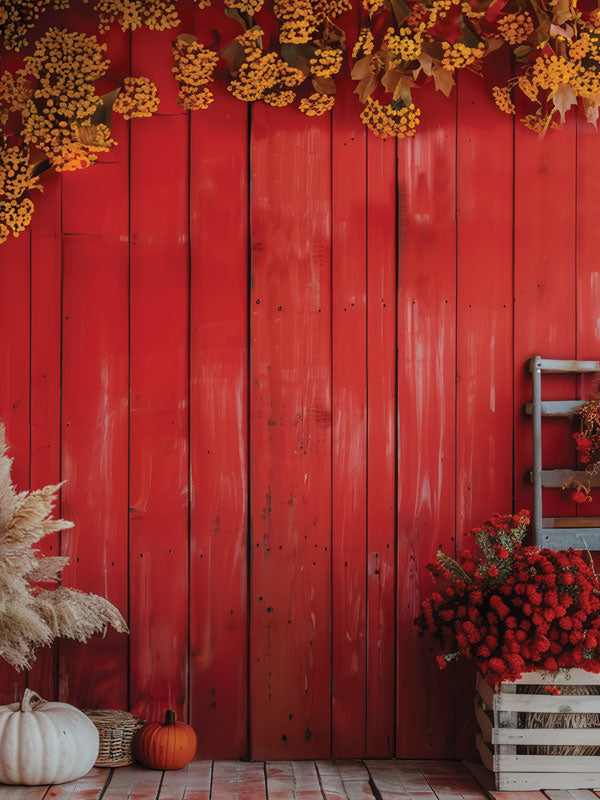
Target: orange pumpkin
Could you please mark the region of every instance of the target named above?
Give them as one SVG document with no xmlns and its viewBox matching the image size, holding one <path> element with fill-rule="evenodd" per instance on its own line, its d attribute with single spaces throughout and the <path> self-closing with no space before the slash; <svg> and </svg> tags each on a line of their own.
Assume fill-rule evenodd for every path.
<svg viewBox="0 0 600 800">
<path fill-rule="evenodd" d="M 138 731 L 134 741 L 134 753 L 137 760 L 145 767 L 157 770 L 178 770 L 187 765 L 195 757 L 197 741 L 195 732 L 192 727 L 182 722 L 177 722 L 174 711 L 167 710 L 164 723 L 151 723 L 146 725 Z"/>
</svg>

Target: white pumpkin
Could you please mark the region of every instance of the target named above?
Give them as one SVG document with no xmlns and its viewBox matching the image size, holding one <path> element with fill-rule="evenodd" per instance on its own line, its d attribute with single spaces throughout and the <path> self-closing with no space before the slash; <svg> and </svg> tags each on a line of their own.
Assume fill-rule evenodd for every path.
<svg viewBox="0 0 600 800">
<path fill-rule="evenodd" d="M 31 785 L 56 784 L 74 780 L 86 774 L 93 766 L 98 756 L 99 748 L 99 736 L 97 728 L 82 712 L 69 704 L 46 701 L 27 688 L 21 702 L 0 707 L 0 783 Z"/>
</svg>

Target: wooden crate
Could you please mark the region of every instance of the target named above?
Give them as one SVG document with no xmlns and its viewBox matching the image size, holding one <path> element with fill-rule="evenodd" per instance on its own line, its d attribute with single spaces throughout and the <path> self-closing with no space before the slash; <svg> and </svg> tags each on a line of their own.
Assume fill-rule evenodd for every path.
<svg viewBox="0 0 600 800">
<path fill-rule="evenodd" d="M 565 728 L 548 729 L 517 726 L 517 713 L 600 713 L 600 695 L 583 696 L 579 695 L 523 694 L 517 692 L 517 686 L 526 684 L 600 686 L 600 677 L 580 669 L 573 669 L 554 678 L 540 672 L 528 673 L 518 682 L 503 682 L 494 690 L 480 674 L 477 678 L 475 708 L 477 726 L 476 745 L 484 766 L 490 771 L 496 790 L 575 789 L 600 789 L 600 756 L 540 755 L 524 755 L 517 752 L 520 745 L 600 745 L 600 727 L 583 729 Z"/>
</svg>

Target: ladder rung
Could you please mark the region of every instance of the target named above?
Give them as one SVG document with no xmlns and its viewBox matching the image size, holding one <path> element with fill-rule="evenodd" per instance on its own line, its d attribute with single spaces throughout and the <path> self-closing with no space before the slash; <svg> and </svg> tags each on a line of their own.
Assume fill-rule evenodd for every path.
<svg viewBox="0 0 600 800">
<path fill-rule="evenodd" d="M 556 469 L 552 470 L 541 470 L 541 483 L 543 487 L 550 488 L 561 488 L 567 482 L 570 477 L 592 487 L 596 487 L 600 486 L 600 474 L 591 474 L 584 471 L 575 471 L 568 469 Z"/>
<path fill-rule="evenodd" d="M 543 528 L 552 529 L 581 528 L 600 528 L 600 517 L 559 517 L 555 518 L 545 518 L 542 520 Z"/>
<path fill-rule="evenodd" d="M 555 550 L 563 550 L 572 547 L 576 549 L 595 551 L 600 550 L 600 528 L 574 528 L 576 527 L 559 530 L 542 528 L 541 546 Z"/>
<path fill-rule="evenodd" d="M 549 373 L 572 373 L 595 372 L 600 372 L 600 361 L 574 360 L 544 359 L 539 359 L 538 363 L 542 372 Z M 535 359 L 531 359 L 532 367 L 535 363 Z"/>
<path fill-rule="evenodd" d="M 571 416 L 575 414 L 579 411 L 586 401 L 582 400 L 569 400 L 565 401 L 541 401 L 541 415 L 544 417 L 556 417 Z M 530 415 L 533 413 L 533 403 L 526 403 L 526 413 Z"/>
</svg>

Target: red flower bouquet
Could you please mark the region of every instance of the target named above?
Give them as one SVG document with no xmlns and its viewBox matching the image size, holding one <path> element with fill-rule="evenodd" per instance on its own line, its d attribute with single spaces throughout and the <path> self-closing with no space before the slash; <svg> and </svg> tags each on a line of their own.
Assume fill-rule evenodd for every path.
<svg viewBox="0 0 600 800">
<path fill-rule="evenodd" d="M 429 632 L 440 642 L 442 653 L 437 658 L 440 668 L 461 657 L 472 659 L 490 684 L 519 679 L 524 672 L 541 670 L 554 673 L 563 668 L 579 667 L 600 674 L 600 583 L 592 567 L 580 552 L 572 550 L 558 552 L 522 545 L 530 520 L 528 511 L 523 510 L 516 515 L 503 516 L 496 514 L 481 527 L 472 529 L 480 551 L 476 556 L 464 549 L 457 561 L 439 550 L 436 562 L 427 565 L 435 580 L 443 580 L 447 585 L 439 592 L 435 592 L 422 603 L 420 616 L 415 620 L 421 634 Z"/>
</svg>

